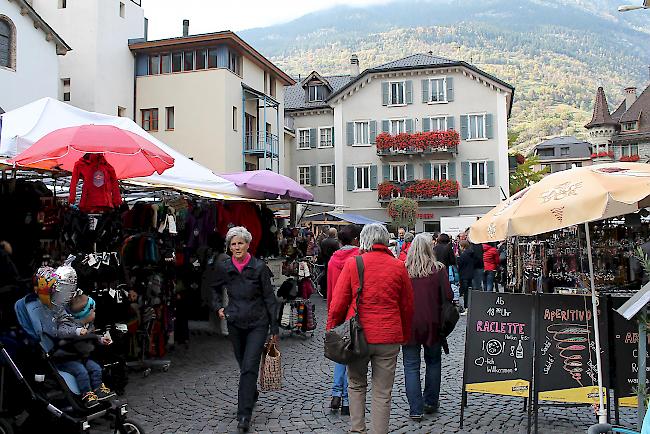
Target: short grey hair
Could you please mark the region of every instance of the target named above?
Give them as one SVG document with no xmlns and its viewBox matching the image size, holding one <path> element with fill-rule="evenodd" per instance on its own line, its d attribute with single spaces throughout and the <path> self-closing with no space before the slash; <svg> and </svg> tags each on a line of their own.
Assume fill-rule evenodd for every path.
<svg viewBox="0 0 650 434">
<path fill-rule="evenodd" d="M 373 223 L 364 226 L 361 232 L 359 240 L 360 242 L 360 249 L 367 251 L 371 250 L 372 246 L 375 244 L 381 244 L 387 246 L 389 242 L 390 236 L 385 226 L 381 224 L 377 223 Z"/>
<path fill-rule="evenodd" d="M 241 237 L 246 243 L 250 243 L 252 240 L 252 236 L 250 232 L 246 228 L 242 226 L 237 226 L 229 229 L 226 235 L 226 246 L 229 247 L 231 242 L 234 237 Z"/>
<path fill-rule="evenodd" d="M 404 239 L 404 241 L 408 243 L 412 242 L 415 236 L 412 232 L 406 232 Z"/>
</svg>

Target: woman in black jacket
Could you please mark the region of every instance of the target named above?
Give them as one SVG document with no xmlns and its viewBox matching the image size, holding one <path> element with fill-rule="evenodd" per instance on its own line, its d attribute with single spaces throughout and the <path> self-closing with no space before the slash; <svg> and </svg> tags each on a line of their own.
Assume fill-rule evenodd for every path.
<svg viewBox="0 0 650 434">
<path fill-rule="evenodd" d="M 232 343 L 235 356 L 240 368 L 239 393 L 237 420 L 239 432 L 248 432 L 253 408 L 258 396 L 257 383 L 261 355 L 270 330 L 272 335 L 271 340 L 276 343 L 279 331 L 277 321 L 277 300 L 272 287 L 269 272 L 265 262 L 251 256 L 248 250 L 253 237 L 245 227 L 232 227 L 226 235 L 226 244 L 232 253 L 232 258 L 219 263 L 215 275 L 215 282 L 212 286 L 213 292 L 214 308 L 220 318 L 227 320 L 229 337 Z M 227 306 L 224 306 L 222 291 L 225 286 L 229 300 Z"/>
</svg>

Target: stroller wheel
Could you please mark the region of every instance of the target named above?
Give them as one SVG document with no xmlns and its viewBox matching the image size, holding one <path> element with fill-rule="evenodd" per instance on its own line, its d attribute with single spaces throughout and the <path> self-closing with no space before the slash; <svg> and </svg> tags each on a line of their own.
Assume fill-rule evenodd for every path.
<svg viewBox="0 0 650 434">
<path fill-rule="evenodd" d="M 14 433 L 13 429 L 11 425 L 6 419 L 0 418 L 0 434 L 12 434 Z"/>
<path fill-rule="evenodd" d="M 122 434 L 144 434 L 145 432 L 143 428 L 138 424 L 135 422 L 131 420 L 128 419 L 123 422 L 121 427 L 119 429 L 119 433 Z"/>
</svg>

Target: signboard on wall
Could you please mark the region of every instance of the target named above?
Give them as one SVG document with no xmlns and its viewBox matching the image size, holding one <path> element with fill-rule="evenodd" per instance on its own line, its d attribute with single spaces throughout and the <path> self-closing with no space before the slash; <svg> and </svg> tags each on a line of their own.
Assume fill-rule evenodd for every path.
<svg viewBox="0 0 650 434">
<path fill-rule="evenodd" d="M 463 232 L 473 224 L 475 223 L 478 217 L 474 216 L 460 216 L 456 217 L 441 217 L 440 220 L 441 229 L 441 233 L 446 233 L 451 237 L 455 237 L 462 232 Z"/>
</svg>

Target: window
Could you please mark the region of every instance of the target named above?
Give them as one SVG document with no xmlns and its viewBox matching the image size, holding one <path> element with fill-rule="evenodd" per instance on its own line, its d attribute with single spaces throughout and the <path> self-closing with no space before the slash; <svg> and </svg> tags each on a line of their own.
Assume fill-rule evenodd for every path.
<svg viewBox="0 0 650 434">
<path fill-rule="evenodd" d="M 233 106 L 232 111 L 232 125 L 233 131 L 237 131 L 238 121 L 238 112 L 237 107 Z"/>
<path fill-rule="evenodd" d="M 15 68 L 15 39 L 14 41 L 15 36 L 14 27 L 11 21 L 6 18 L 0 18 L 0 67 Z"/>
<path fill-rule="evenodd" d="M 482 161 L 480 162 L 470 162 L 470 187 L 487 187 L 487 161 Z"/>
<path fill-rule="evenodd" d="M 447 117 L 445 116 L 441 116 L 439 117 L 434 117 L 430 118 L 430 131 L 445 131 L 448 129 L 447 122 Z"/>
<path fill-rule="evenodd" d="M 401 81 L 397 82 L 389 82 L 389 105 L 401 105 L 405 104 L 405 81 Z"/>
<path fill-rule="evenodd" d="M 363 121 L 361 122 L 354 122 L 354 144 L 359 145 L 368 145 L 370 141 L 369 138 L 369 121 Z"/>
<path fill-rule="evenodd" d="M 328 185 L 334 185 L 334 180 L 333 176 L 334 172 L 334 165 L 320 165 L 320 180 L 319 185 L 323 186 Z"/>
<path fill-rule="evenodd" d="M 126 112 L 126 108 L 124 107 L 118 106 L 117 109 L 117 116 L 120 117 L 125 117 Z"/>
<path fill-rule="evenodd" d="M 308 102 L 324 101 L 326 97 L 326 87 L 323 85 L 309 85 L 308 88 L 309 95 L 308 96 Z"/>
<path fill-rule="evenodd" d="M 272 74 L 269 78 L 269 94 L 273 97 L 277 96 L 276 95 L 276 80 L 274 76 Z"/>
<path fill-rule="evenodd" d="M 430 79 L 429 84 L 429 102 L 447 102 L 446 87 L 446 78 L 436 78 L 434 79 Z"/>
<path fill-rule="evenodd" d="M 201 70 L 206 68 L 206 61 L 207 51 L 204 49 L 200 50 L 196 50 L 196 70 Z"/>
<path fill-rule="evenodd" d="M 298 149 L 309 149 L 310 147 L 310 130 L 308 129 L 299 129 L 298 132 L 299 141 L 298 142 Z"/>
<path fill-rule="evenodd" d="M 67 8 L 67 0 L 58 0 L 58 8 L 61 9 Z"/>
<path fill-rule="evenodd" d="M 228 68 L 233 72 L 238 75 L 242 75 L 240 73 L 240 58 L 238 54 L 234 52 L 230 51 L 229 54 L 229 59 Z"/>
<path fill-rule="evenodd" d="M 61 78 L 62 90 L 62 97 L 63 101 L 71 101 L 70 84 L 71 83 L 70 78 L 63 78 L 62 80 Z"/>
<path fill-rule="evenodd" d="M 125 18 L 125 4 L 121 2 L 120 1 L 119 8 L 119 15 L 121 18 Z"/>
<path fill-rule="evenodd" d="M 444 162 L 433 162 L 431 165 L 432 172 L 431 170 L 432 179 L 434 180 L 443 181 L 448 179 L 448 163 Z"/>
<path fill-rule="evenodd" d="M 184 54 L 183 70 L 186 71 L 192 71 L 194 68 L 194 51 L 185 51 Z"/>
<path fill-rule="evenodd" d="M 174 130 L 174 125 L 175 121 L 174 116 L 174 107 L 166 107 L 166 130 Z"/>
<path fill-rule="evenodd" d="M 481 114 L 479 115 L 469 115 L 468 118 L 469 123 L 468 127 L 468 140 L 481 139 L 487 139 L 485 128 L 485 114 Z"/>
<path fill-rule="evenodd" d="M 633 131 L 638 129 L 637 122 L 635 121 L 631 122 L 626 122 L 622 124 L 622 130 L 625 131 Z"/>
<path fill-rule="evenodd" d="M 258 168 L 257 164 L 249 162 L 245 162 L 245 171 L 254 171 L 258 169 Z"/>
<path fill-rule="evenodd" d="M 161 55 L 161 72 L 165 74 L 166 73 L 170 73 L 171 71 L 171 55 L 168 53 Z"/>
<path fill-rule="evenodd" d="M 354 169 L 355 181 L 354 190 L 358 191 L 361 190 L 370 190 L 370 165 L 365 165 L 363 166 L 355 166 Z"/>
<path fill-rule="evenodd" d="M 569 156 L 570 147 L 561 147 L 560 150 L 560 156 Z"/>
<path fill-rule="evenodd" d="M 625 145 L 621 145 L 621 156 L 626 156 L 638 155 L 638 144 L 623 144 Z"/>
<path fill-rule="evenodd" d="M 158 108 L 151 108 L 149 109 L 141 109 L 142 121 L 142 128 L 146 131 L 158 131 Z"/>
<path fill-rule="evenodd" d="M 390 181 L 397 182 L 404 182 L 407 180 L 406 169 L 406 164 L 395 164 L 390 166 Z"/>
<path fill-rule="evenodd" d="M 151 75 L 155 75 L 160 73 L 160 56 L 158 55 L 150 55 L 149 58 L 149 74 Z"/>
<path fill-rule="evenodd" d="M 405 120 L 403 119 L 398 119 L 396 120 L 389 120 L 389 133 L 393 135 L 395 135 L 406 132 L 405 127 Z"/>
<path fill-rule="evenodd" d="M 180 72 L 182 67 L 183 61 L 183 53 L 181 52 L 176 52 L 172 53 L 172 72 Z"/>
<path fill-rule="evenodd" d="M 311 185 L 310 172 L 310 166 L 298 166 L 298 180 L 300 185 Z"/>
<path fill-rule="evenodd" d="M 541 157 L 553 157 L 554 155 L 554 148 L 548 148 L 544 149 L 540 149 L 537 151 L 537 155 Z"/>
<path fill-rule="evenodd" d="M 441 231 L 441 225 L 439 221 L 425 221 L 424 224 L 424 232 L 431 233 L 440 233 Z"/>
<path fill-rule="evenodd" d="M 217 50 L 215 49 L 209 49 L 208 52 L 208 68 L 217 68 Z"/>
<path fill-rule="evenodd" d="M 319 148 L 327 148 L 333 146 L 333 131 L 332 127 L 320 127 L 319 130 Z"/>
</svg>

